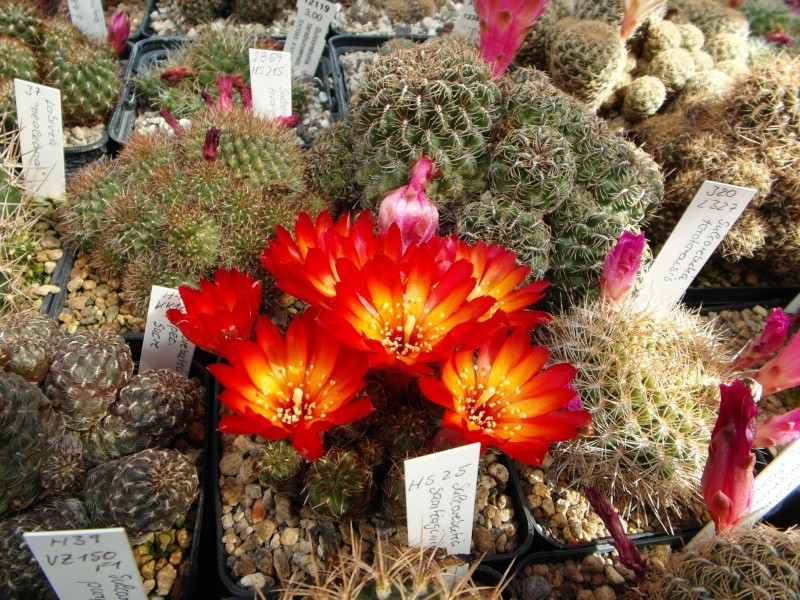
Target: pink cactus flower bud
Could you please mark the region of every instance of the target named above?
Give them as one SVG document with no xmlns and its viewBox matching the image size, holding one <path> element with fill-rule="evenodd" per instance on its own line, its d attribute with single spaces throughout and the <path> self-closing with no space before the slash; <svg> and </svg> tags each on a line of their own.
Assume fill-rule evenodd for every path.
<svg viewBox="0 0 800 600">
<path fill-rule="evenodd" d="M 274 118 L 275 122 L 286 127 L 290 129 L 295 127 L 299 124 L 301 119 L 300 115 L 295 113 L 289 116 L 283 116 Z"/>
<path fill-rule="evenodd" d="M 757 425 L 755 438 L 753 442 L 753 447 L 763 447 L 780 446 L 788 444 L 800 437 L 800 408 L 797 408 L 784 414 L 768 417 Z"/>
<path fill-rule="evenodd" d="M 207 106 L 212 107 L 216 104 L 214 99 L 212 95 L 205 90 L 201 90 L 200 93 L 202 99 L 203 99 Z"/>
<path fill-rule="evenodd" d="M 639 581 L 643 580 L 647 560 L 641 554 L 638 548 L 630 538 L 625 534 L 618 514 L 596 486 L 585 489 L 585 493 L 593 510 L 600 516 L 613 539 L 612 544 L 618 552 L 621 563 L 635 572 Z"/>
<path fill-rule="evenodd" d="M 127 15 L 124 11 L 118 10 L 111 18 L 108 26 L 107 39 L 112 48 L 119 57 L 124 51 L 130 32 L 131 26 L 130 21 Z"/>
<path fill-rule="evenodd" d="M 234 84 L 233 77 L 229 76 L 219 76 L 217 79 L 217 87 L 219 92 L 219 96 L 217 100 L 217 108 L 225 111 L 234 109 L 233 98 L 233 90 Z"/>
<path fill-rule="evenodd" d="M 764 396 L 786 389 L 800 385 L 800 332 L 797 332 L 774 358 L 762 366 L 752 377 L 762 385 L 762 392 Z"/>
<path fill-rule="evenodd" d="M 755 455 L 751 451 L 756 432 L 756 416 L 758 412 L 751 388 L 740 380 L 735 380 L 731 385 L 720 384 L 721 400 L 718 417 L 711 435 L 708 457 L 701 480 L 702 493 L 711 513 L 718 532 L 735 527 L 751 506 L 753 492 Z"/>
<path fill-rule="evenodd" d="M 175 117 L 172 112 L 167 109 L 161 109 L 159 112 L 160 115 L 167 123 L 176 133 L 181 133 L 183 130 L 183 128 Z"/>
<path fill-rule="evenodd" d="M 475 0 L 474 7 L 479 20 L 480 32 L 479 50 L 484 60 L 492 66 L 492 77 L 497 78 L 501 76 L 512 61 L 535 22 L 547 7 L 548 0 Z"/>
<path fill-rule="evenodd" d="M 391 225 L 396 224 L 400 230 L 403 249 L 414 243 L 420 243 L 429 240 L 436 232 L 438 228 L 438 210 L 436 206 L 425 194 L 425 188 L 433 172 L 434 166 L 432 160 L 426 157 L 421 157 L 411 171 L 411 180 L 409 184 L 386 195 L 379 207 L 378 228 L 382 236 L 387 233 Z"/>
<path fill-rule="evenodd" d="M 732 368 L 736 370 L 744 370 L 753 368 L 765 362 L 785 343 L 788 334 L 790 323 L 790 319 L 781 308 L 775 308 L 766 319 L 765 324 L 761 332 L 749 342 L 731 364 Z"/>
<path fill-rule="evenodd" d="M 206 160 L 211 161 L 216 160 L 218 150 L 220 143 L 220 139 L 222 131 L 216 127 L 211 127 L 206 134 L 203 149 L 203 155 Z"/>
<path fill-rule="evenodd" d="M 625 0 L 625 6 L 620 34 L 623 39 L 627 39 L 636 29 L 648 15 L 660 6 L 665 4 L 667 0 Z"/>
<path fill-rule="evenodd" d="M 792 37 L 788 34 L 782 31 L 776 31 L 766 35 L 765 39 L 775 44 L 780 46 L 791 47 L 794 45 L 794 41 Z"/>
<path fill-rule="evenodd" d="M 637 274 L 641 265 L 642 254 L 645 246 L 645 233 L 635 234 L 625 231 L 609 253 L 604 264 L 603 271 L 600 281 L 600 297 L 613 301 L 618 301 L 629 293 L 635 283 Z"/>
<path fill-rule="evenodd" d="M 159 77 L 162 82 L 172 85 L 177 83 L 187 77 L 196 75 L 195 74 L 194 70 L 185 66 L 175 66 L 164 70 Z"/>
</svg>

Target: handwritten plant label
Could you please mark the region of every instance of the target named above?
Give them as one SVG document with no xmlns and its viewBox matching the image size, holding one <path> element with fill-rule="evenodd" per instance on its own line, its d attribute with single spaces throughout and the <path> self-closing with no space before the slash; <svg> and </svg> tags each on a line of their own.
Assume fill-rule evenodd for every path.
<svg viewBox="0 0 800 600">
<path fill-rule="evenodd" d="M 702 185 L 653 263 L 642 284 L 642 294 L 667 303 L 677 302 L 735 222 L 755 195 L 756 190 L 707 180 Z"/>
<path fill-rule="evenodd" d="M 195 345 L 188 341 L 178 329 L 166 318 L 166 312 L 172 308 L 184 310 L 184 306 L 177 290 L 159 286 L 152 286 L 138 372 L 142 373 L 149 370 L 167 368 L 188 376 L 190 368 Z"/>
<path fill-rule="evenodd" d="M 793 300 L 789 302 L 785 309 L 785 313 L 795 313 L 800 311 L 800 294 L 798 294 Z"/>
<path fill-rule="evenodd" d="M 798 480 L 797 476 L 800 471 L 800 439 L 793 442 L 783 449 L 778 456 L 755 477 L 753 489 L 753 498 L 749 511 L 741 518 L 738 528 L 751 528 L 769 511 L 788 496 L 798 485 Z M 713 522 L 706 525 L 692 540 L 689 546 L 714 535 L 714 526 Z"/>
<path fill-rule="evenodd" d="M 100 598 L 126 600 L 147 600 L 140 575 L 124 528 L 111 528 L 65 531 L 31 532 L 22 534 L 56 594 L 60 599 L 85 599 Z"/>
<path fill-rule="evenodd" d="M 474 8 L 473 0 L 464 0 L 460 9 L 457 17 L 454 22 L 453 33 L 468 37 L 479 37 L 479 20 Z"/>
<path fill-rule="evenodd" d="M 249 59 L 254 112 L 269 118 L 285 116 L 291 116 L 292 112 L 291 99 L 292 92 L 291 87 L 291 64 L 292 58 L 290 52 L 269 50 L 249 49 Z"/>
<path fill-rule="evenodd" d="M 43 198 L 53 195 L 63 195 L 65 189 L 64 150 L 63 146 L 61 104 L 60 90 L 19 79 L 14 79 L 14 88 L 17 119 L 20 131 L 20 146 L 23 174 L 28 191 L 38 198 Z"/>
<path fill-rule="evenodd" d="M 470 552 L 480 450 L 480 444 L 476 443 L 416 458 L 405 460 L 406 503 L 409 546 L 438 547 L 443 548 L 450 554 L 466 554 Z"/>
<path fill-rule="evenodd" d="M 92 37 L 107 38 L 107 29 L 103 10 L 101 0 L 68 0 L 68 6 L 72 23 L 86 35 Z"/>
<path fill-rule="evenodd" d="M 291 53 L 294 72 L 300 77 L 313 77 L 323 51 L 326 36 L 330 25 L 338 8 L 336 4 L 322 0 L 299 0 L 295 19 L 287 35 L 285 49 Z"/>
</svg>

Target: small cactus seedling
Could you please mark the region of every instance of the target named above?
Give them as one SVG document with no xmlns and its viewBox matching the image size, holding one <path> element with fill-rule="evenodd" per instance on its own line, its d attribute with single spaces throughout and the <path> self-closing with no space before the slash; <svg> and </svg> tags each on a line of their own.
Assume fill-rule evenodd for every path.
<svg viewBox="0 0 800 600">
<path fill-rule="evenodd" d="M 355 451 L 335 449 L 330 450 L 321 458 L 313 462 L 305 477 L 305 493 L 308 505 L 321 515 L 337 520 L 351 518 L 366 511 L 375 491 L 372 470 L 364 463 Z"/>
</svg>

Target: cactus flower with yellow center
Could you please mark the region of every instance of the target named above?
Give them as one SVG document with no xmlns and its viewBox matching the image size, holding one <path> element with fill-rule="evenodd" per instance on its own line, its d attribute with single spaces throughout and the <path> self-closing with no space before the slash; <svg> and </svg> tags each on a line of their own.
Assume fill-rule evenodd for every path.
<svg viewBox="0 0 800 600">
<path fill-rule="evenodd" d="M 576 394 L 569 384 L 577 370 L 565 362 L 543 369 L 549 354 L 546 348 L 532 345 L 527 329 L 516 328 L 509 334 L 505 331 L 496 332 L 475 350 L 473 346 L 454 352 L 441 363 L 441 377 L 425 376 L 419 380 L 420 391 L 431 401 L 445 408 L 443 428 L 460 431 L 466 443 L 480 442 L 482 451 L 489 445 L 497 447 L 511 457 L 531 465 L 540 465 L 552 442 L 572 439 L 578 435 L 578 429 L 589 424 L 591 419 L 587 410 L 566 410 Z"/>
<path fill-rule="evenodd" d="M 365 354 L 341 347 L 315 323 L 315 311 L 311 310 L 291 322 L 283 339 L 275 325 L 265 316 L 259 317 L 256 327 L 256 341 L 230 341 L 226 346 L 226 357 L 231 363 L 209 365 L 209 370 L 225 388 L 219 395 L 220 403 L 235 413 L 221 416 L 218 430 L 224 433 L 241 434 L 256 434 L 268 440 L 276 440 L 289 436 L 295 449 L 308 460 L 315 460 L 324 454 L 323 435 L 326 430 L 358 420 L 370 414 L 375 409 L 367 396 L 356 397 L 365 385 L 364 377 L 368 368 Z"/>
</svg>

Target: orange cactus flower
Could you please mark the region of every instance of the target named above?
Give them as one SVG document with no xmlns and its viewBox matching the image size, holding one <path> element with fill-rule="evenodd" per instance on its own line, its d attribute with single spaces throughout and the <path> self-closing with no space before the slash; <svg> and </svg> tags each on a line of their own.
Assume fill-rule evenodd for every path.
<svg viewBox="0 0 800 600">
<path fill-rule="evenodd" d="M 362 212 L 351 225 L 349 215 L 344 216 L 334 223 L 329 212 L 323 211 L 314 222 L 306 212 L 299 215 L 295 225 L 295 240 L 287 230 L 281 227 L 276 228 L 277 236 L 261 254 L 261 263 L 275 276 L 278 287 L 287 293 L 318 307 L 329 307 L 331 298 L 335 295 L 335 285 L 340 280 L 336 264 L 343 257 L 359 267 L 380 252 L 395 257 L 399 256 L 401 245 L 399 230 L 391 233 L 385 237 L 376 236 L 370 212 Z"/>
<path fill-rule="evenodd" d="M 215 281 L 201 279 L 199 290 L 186 286 L 179 286 L 178 291 L 184 305 L 185 312 L 175 309 L 169 309 L 166 313 L 167 318 L 176 326 L 187 339 L 197 346 L 219 355 L 225 356 L 224 344 L 227 339 L 251 339 L 262 298 L 262 287 L 260 282 L 234 269 L 230 271 L 219 269 L 215 273 Z"/>
<path fill-rule="evenodd" d="M 571 364 L 561 363 L 543 369 L 549 354 L 546 347 L 532 346 L 528 330 L 517 328 L 510 333 L 500 331 L 491 336 L 474 351 L 472 347 L 455 352 L 442 363 L 440 380 L 431 375 L 421 378 L 419 383 L 422 393 L 431 401 L 444 407 L 443 427 L 459 431 L 467 443 L 480 442 L 482 451 L 489 445 L 497 447 L 510 456 L 527 464 L 540 465 L 552 442 L 576 438 L 579 429 L 589 424 L 591 415 L 585 410 L 568 410 L 567 406 L 576 394 L 569 384 L 577 371 Z"/>
<path fill-rule="evenodd" d="M 443 267 L 437 258 L 442 238 L 433 238 L 426 243 L 410 245 L 399 261 L 384 254 L 377 255 L 359 268 L 351 262 L 338 262 L 339 279 L 330 309 L 321 311 L 320 323 L 345 346 L 369 352 L 370 366 L 377 368 L 396 368 L 410 374 L 430 373 L 428 363 L 441 360 L 454 347 L 469 337 L 485 335 L 495 323 L 482 328 L 477 321 L 494 303 L 494 299 L 487 296 L 469 300 L 475 285 L 470 262 L 459 260 Z"/>
<path fill-rule="evenodd" d="M 365 385 L 364 377 L 368 368 L 366 357 L 361 353 L 338 346 L 315 322 L 315 311 L 311 310 L 291 322 L 283 340 L 277 328 L 268 318 L 260 316 L 256 326 L 256 341 L 232 341 L 227 344 L 227 357 L 231 364 L 210 365 L 209 370 L 225 388 L 219 395 L 220 402 L 235 413 L 222 416 L 218 431 L 237 434 L 256 434 L 268 440 L 275 440 L 290 436 L 295 449 L 308 460 L 315 460 L 324 454 L 322 438 L 324 432 L 332 427 L 349 423 L 369 415 L 375 409 L 367 396 L 355 398 Z"/>
<path fill-rule="evenodd" d="M 496 301 L 479 321 L 485 321 L 499 313 L 505 315 L 511 327 L 518 326 L 533 329 L 536 325 L 550 322 L 550 315 L 542 311 L 527 310 L 527 308 L 542 299 L 549 282 L 542 280 L 518 287 L 530 273 L 530 268 L 516 264 L 516 257 L 515 253 L 497 244 L 487 244 L 481 241 L 472 246 L 452 236 L 445 241 L 443 252 L 454 260 L 465 259 L 473 265 L 473 276 L 476 280 L 475 287 L 468 299 L 484 296 L 492 296 Z"/>
</svg>

